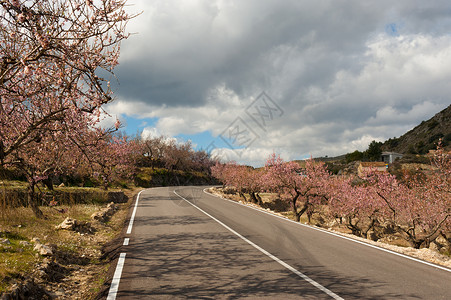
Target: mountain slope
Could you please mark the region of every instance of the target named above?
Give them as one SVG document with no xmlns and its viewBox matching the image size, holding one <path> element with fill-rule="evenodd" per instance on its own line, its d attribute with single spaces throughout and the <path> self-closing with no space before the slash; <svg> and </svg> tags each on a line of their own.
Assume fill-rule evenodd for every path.
<svg viewBox="0 0 451 300">
<path fill-rule="evenodd" d="M 451 105 L 445 109 L 435 115 L 435 116 L 428 120 L 423 122 L 414 128 L 398 138 L 393 138 L 385 141 L 381 148 L 385 151 L 391 151 L 406 154 L 406 153 L 417 154 L 425 154 L 431 149 L 435 149 L 439 139 L 442 138 L 444 146 L 451 145 Z"/>
</svg>

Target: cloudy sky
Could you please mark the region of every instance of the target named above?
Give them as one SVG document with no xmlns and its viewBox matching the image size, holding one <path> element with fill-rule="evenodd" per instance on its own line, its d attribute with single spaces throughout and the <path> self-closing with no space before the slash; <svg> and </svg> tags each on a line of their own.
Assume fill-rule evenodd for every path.
<svg viewBox="0 0 451 300">
<path fill-rule="evenodd" d="M 370 142 L 399 136 L 451 104 L 451 1 L 367 1 L 235 0 L 128 0 L 128 12 L 143 12 L 129 23 L 128 30 L 134 34 L 122 44 L 120 64 L 115 71 L 119 83 L 115 85 L 116 100 L 106 109 L 123 122 L 125 131 L 134 135 L 138 130 L 145 135 L 163 135 L 191 141 L 199 149 L 205 149 L 214 155 L 260 166 L 272 151 L 279 153 L 286 159 L 338 155 L 357 150 L 365 150 Z"/>
</svg>

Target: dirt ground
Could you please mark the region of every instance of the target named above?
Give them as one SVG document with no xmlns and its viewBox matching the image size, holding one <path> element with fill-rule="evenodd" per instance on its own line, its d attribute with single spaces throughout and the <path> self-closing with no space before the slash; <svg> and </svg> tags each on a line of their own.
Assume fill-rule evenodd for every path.
<svg viewBox="0 0 451 300">
<path fill-rule="evenodd" d="M 108 218 L 107 222 L 91 219 L 93 214 L 105 209 L 105 205 L 79 205 L 71 207 L 63 207 L 43 208 L 46 219 L 40 221 L 28 216 L 25 209 L 15 210 L 12 214 L 21 215 L 0 220 L 0 237 L 5 243 L 0 245 L 0 265 L 3 269 L 0 273 L 0 299 L 99 299 L 109 285 L 109 281 L 112 277 L 110 266 L 115 258 L 112 246 L 116 237 L 120 236 L 129 213 L 129 208 L 134 196 L 139 189 L 124 190 L 129 199 L 127 203 L 115 204 L 114 214 Z M 68 217 L 77 218 L 77 227 L 67 230 L 54 228 Z M 50 248 L 51 253 L 40 254 L 36 244 Z M 68 210 L 62 214 L 57 210 Z"/>
</svg>

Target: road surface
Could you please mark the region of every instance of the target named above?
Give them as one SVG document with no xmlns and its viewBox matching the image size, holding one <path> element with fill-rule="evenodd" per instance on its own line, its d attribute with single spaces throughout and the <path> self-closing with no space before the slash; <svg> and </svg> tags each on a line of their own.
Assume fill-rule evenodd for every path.
<svg viewBox="0 0 451 300">
<path fill-rule="evenodd" d="M 451 299 L 451 270 L 420 262 L 319 230 L 282 219 L 254 209 L 204 193 L 202 187 L 171 187 L 147 189 L 140 194 L 124 244 L 121 248 L 121 254 L 109 294 L 109 299 L 393 299 Z"/>
</svg>

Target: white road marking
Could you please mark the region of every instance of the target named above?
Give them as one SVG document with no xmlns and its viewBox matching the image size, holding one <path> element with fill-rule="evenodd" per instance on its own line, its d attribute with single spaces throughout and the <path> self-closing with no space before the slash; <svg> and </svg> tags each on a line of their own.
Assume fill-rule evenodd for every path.
<svg viewBox="0 0 451 300">
<path fill-rule="evenodd" d="M 123 268 L 125 260 L 126 253 L 120 253 L 120 257 L 119 257 L 118 261 L 112 281 L 107 298 L 107 300 L 115 300 L 117 294 Z M 141 194 L 144 190 L 143 190 L 138 193 L 134 208 L 132 214 L 126 234 L 130 234 L 131 233 L 138 205 L 140 193 Z M 129 238 L 125 238 L 123 244 L 126 247 L 129 243 Z"/>
<path fill-rule="evenodd" d="M 179 197 L 212 219 L 237 236 L 261 252 L 269 257 L 289 270 L 300 277 L 320 290 L 335 299 L 344 299 L 339 296 L 320 284 L 315 281 L 309 277 L 278 258 L 267 251 L 246 238 L 228 226 L 209 214 L 180 195 L 174 190 L 174 193 Z"/>
<path fill-rule="evenodd" d="M 345 236 L 323 229 L 312 226 L 291 220 L 287 218 L 274 214 L 265 210 L 254 207 L 247 205 L 228 199 L 221 197 L 217 195 L 206 192 L 206 189 L 203 189 L 204 193 L 233 203 L 239 205 L 258 211 L 283 220 L 289 222 L 296 224 L 296 225 L 305 227 L 325 233 L 344 239 L 379 250 L 405 258 L 439 269 L 449 272 L 451 272 L 451 269 L 446 267 L 435 264 L 413 257 L 391 250 L 374 245 Z"/>
<path fill-rule="evenodd" d="M 143 190 L 138 193 L 134 208 L 133 213 L 132 211 L 132 216 L 131 216 L 128 228 L 126 234 L 130 234 L 132 230 L 133 225 L 135 216 L 136 214 L 138 204 L 140 195 L 144 190 Z"/>
<path fill-rule="evenodd" d="M 109 291 L 107 298 L 107 300 L 115 300 L 117 295 L 119 284 L 121 277 L 121 275 L 123 268 L 125 260 L 126 253 L 121 253 L 119 258 L 118 261 L 117 265 L 113 278 Z"/>
</svg>

